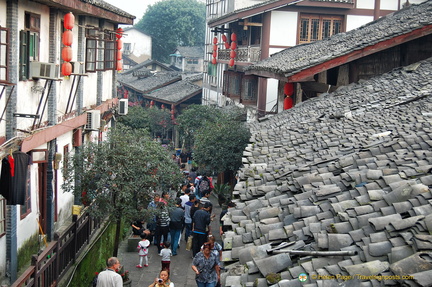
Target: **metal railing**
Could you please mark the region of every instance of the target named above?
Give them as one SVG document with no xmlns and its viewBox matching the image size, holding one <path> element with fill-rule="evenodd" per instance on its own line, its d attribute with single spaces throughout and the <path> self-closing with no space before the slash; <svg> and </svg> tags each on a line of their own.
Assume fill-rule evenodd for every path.
<svg viewBox="0 0 432 287">
<path fill-rule="evenodd" d="M 235 61 L 240 62 L 244 62 L 248 63 L 255 62 L 259 61 L 261 56 L 261 47 L 259 46 L 238 46 L 236 50 L 236 54 Z M 220 60 L 224 60 L 229 61 L 230 59 L 230 54 L 231 50 L 229 49 L 222 49 L 218 50 L 218 59 Z"/>
<path fill-rule="evenodd" d="M 56 286 L 72 265 L 88 244 L 93 236 L 100 227 L 100 221 L 89 216 L 88 212 L 84 212 L 81 216 L 74 216 L 72 224 L 61 235 L 56 233 L 54 236 L 54 241 L 50 242 L 46 248 L 38 255 L 32 255 L 31 266 L 25 270 L 23 274 L 10 286 L 13 287 L 47 287 Z"/>
</svg>

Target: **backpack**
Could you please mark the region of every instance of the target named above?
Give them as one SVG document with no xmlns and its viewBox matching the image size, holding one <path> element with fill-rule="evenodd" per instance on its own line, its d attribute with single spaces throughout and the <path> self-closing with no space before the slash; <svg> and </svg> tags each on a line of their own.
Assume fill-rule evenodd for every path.
<svg viewBox="0 0 432 287">
<path fill-rule="evenodd" d="M 203 194 L 210 189 L 210 184 L 208 179 L 206 178 L 202 178 L 199 183 L 199 191 L 202 195 Z"/>
</svg>

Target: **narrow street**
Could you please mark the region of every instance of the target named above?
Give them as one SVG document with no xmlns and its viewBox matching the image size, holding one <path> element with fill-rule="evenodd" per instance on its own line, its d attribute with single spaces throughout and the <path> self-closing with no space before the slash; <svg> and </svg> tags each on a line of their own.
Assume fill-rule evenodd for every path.
<svg viewBox="0 0 432 287">
<path fill-rule="evenodd" d="M 130 277 L 132 280 L 132 286 L 146 287 L 153 283 L 154 279 L 158 276 L 161 269 L 161 257 L 158 255 L 156 246 L 152 245 L 150 247 L 148 256 L 149 262 L 149 267 L 135 268 L 139 261 L 138 252 L 127 252 L 127 240 L 124 240 L 120 246 L 118 256 L 122 265 L 130 272 Z M 185 250 L 186 244 L 183 231 L 180 248 L 178 250 L 178 255 L 171 257 L 170 274 L 170 278 L 176 287 L 196 286 L 195 279 L 195 274 L 191 268 L 192 258 L 192 251 Z M 211 200 L 213 204 L 213 212 L 216 216 L 211 225 L 212 234 L 216 237 L 216 239 L 220 244 L 219 225 L 219 216 L 221 211 L 216 198 L 212 195 Z"/>
</svg>

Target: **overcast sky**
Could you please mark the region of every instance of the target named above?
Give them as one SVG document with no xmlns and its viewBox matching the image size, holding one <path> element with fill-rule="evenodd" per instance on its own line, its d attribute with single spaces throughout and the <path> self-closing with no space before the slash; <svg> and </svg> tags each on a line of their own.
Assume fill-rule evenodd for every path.
<svg viewBox="0 0 432 287">
<path fill-rule="evenodd" d="M 146 11 L 147 5 L 152 5 L 161 0 L 103 0 L 131 14 L 137 17 L 134 21 L 134 24 L 136 24 Z"/>
</svg>

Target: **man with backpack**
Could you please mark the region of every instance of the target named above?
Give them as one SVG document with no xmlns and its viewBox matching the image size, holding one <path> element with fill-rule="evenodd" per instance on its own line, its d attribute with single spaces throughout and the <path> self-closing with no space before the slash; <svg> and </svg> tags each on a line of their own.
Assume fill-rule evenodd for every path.
<svg viewBox="0 0 432 287">
<path fill-rule="evenodd" d="M 201 179 L 199 180 L 198 185 L 198 189 L 201 197 L 206 193 L 207 193 L 211 191 L 211 183 L 210 179 L 205 175 L 207 174 L 203 174 Z"/>
</svg>

